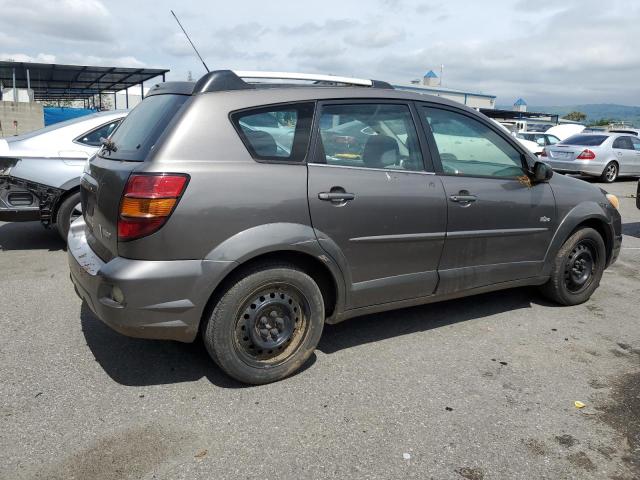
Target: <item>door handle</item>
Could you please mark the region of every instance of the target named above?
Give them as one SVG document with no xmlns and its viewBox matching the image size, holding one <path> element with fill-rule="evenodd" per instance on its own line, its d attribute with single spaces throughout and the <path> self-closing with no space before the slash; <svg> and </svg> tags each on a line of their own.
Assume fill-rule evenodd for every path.
<svg viewBox="0 0 640 480">
<path fill-rule="evenodd" d="M 464 204 L 464 203 L 469 204 L 467 203 L 475 202 L 478 198 L 474 195 L 464 194 L 461 194 L 457 195 L 452 195 L 449 197 L 451 201 Z"/>
<path fill-rule="evenodd" d="M 319 199 L 324 201 L 339 202 L 349 201 L 355 199 L 355 194 L 351 193 L 343 192 L 321 192 L 317 195 Z"/>
</svg>

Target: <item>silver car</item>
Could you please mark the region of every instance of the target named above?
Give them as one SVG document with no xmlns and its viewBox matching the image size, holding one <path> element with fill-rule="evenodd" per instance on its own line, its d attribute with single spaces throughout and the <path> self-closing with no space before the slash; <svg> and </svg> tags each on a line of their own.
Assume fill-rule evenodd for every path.
<svg viewBox="0 0 640 480">
<path fill-rule="evenodd" d="M 109 137 L 122 120 L 127 115 L 127 111 L 109 111 L 90 115 L 55 124 L 23 135 L 0 139 L 0 221 L 41 221 L 45 227 L 54 225 L 65 240 L 70 222 L 81 214 L 80 199 L 80 177 L 86 160 L 97 151 L 101 144 L 100 139 Z"/>
<path fill-rule="evenodd" d="M 554 145 L 546 147 L 541 155 L 541 159 L 550 165 L 555 171 L 601 177 L 604 182 L 612 183 L 620 176 L 640 176 L 640 138 L 629 134 L 611 133 L 581 133 L 570 137 L 563 141 Z"/>
</svg>

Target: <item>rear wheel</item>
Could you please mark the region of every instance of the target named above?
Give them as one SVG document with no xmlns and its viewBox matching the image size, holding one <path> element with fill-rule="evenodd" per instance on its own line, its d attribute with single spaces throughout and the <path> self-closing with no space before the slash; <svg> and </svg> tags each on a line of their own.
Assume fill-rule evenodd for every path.
<svg viewBox="0 0 640 480">
<path fill-rule="evenodd" d="M 80 196 L 80 192 L 75 192 L 67 197 L 59 206 L 56 216 L 56 225 L 58 232 L 66 242 L 69 229 L 71 223 L 82 215 L 82 209 Z"/>
<path fill-rule="evenodd" d="M 312 354 L 319 341 L 324 323 L 324 305 L 321 291 L 312 278 L 294 266 L 288 265 L 259 267 L 231 286 L 223 295 L 213 310 L 203 331 L 203 339 L 208 352 L 219 367 L 232 377 L 242 382 L 252 384 L 262 384 L 280 380 L 297 371 Z"/>
<path fill-rule="evenodd" d="M 612 183 L 616 181 L 618 177 L 619 172 L 619 168 L 617 162 L 611 161 L 605 168 L 601 176 L 602 181 L 608 183 Z"/>
<path fill-rule="evenodd" d="M 560 249 L 555 257 L 550 279 L 542 288 L 542 293 L 552 300 L 563 305 L 575 305 L 583 303 L 589 299 L 598 286 L 603 274 L 606 257 L 606 249 L 603 239 L 597 231 L 591 228 L 582 228 L 569 237 Z"/>
</svg>

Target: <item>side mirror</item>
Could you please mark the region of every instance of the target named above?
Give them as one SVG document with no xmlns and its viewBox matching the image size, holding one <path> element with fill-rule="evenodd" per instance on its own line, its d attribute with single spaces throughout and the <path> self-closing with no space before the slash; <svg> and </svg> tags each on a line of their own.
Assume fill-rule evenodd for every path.
<svg viewBox="0 0 640 480">
<path fill-rule="evenodd" d="M 548 181 L 552 177 L 554 172 L 551 167 L 547 164 L 539 161 L 534 164 L 533 171 L 533 178 L 534 182 L 539 183 Z"/>
</svg>

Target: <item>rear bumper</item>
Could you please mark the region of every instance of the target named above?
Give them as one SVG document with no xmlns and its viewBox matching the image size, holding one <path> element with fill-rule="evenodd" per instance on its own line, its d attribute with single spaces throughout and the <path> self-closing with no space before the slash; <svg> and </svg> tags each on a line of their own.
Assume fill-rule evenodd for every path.
<svg viewBox="0 0 640 480">
<path fill-rule="evenodd" d="M 166 339 L 191 343 L 196 337 L 204 309 L 213 290 L 226 273 L 233 268 L 235 262 L 219 262 L 199 260 L 145 261 L 116 257 L 105 263 L 95 254 L 86 241 L 84 219 L 80 218 L 71 225 L 68 238 L 68 257 L 71 279 L 79 296 L 84 300 L 99 319 L 116 331 L 127 336 L 152 339 Z"/>
<path fill-rule="evenodd" d="M 602 174 L 606 165 L 587 160 L 562 161 L 552 160 L 545 158 L 544 162 L 551 166 L 553 170 L 563 173 L 584 174 L 582 175 L 599 176 Z"/>
</svg>

